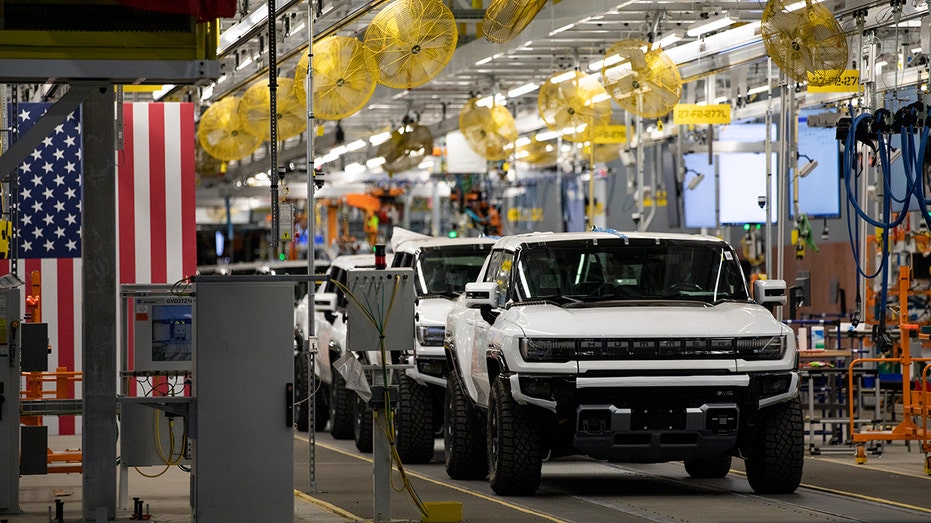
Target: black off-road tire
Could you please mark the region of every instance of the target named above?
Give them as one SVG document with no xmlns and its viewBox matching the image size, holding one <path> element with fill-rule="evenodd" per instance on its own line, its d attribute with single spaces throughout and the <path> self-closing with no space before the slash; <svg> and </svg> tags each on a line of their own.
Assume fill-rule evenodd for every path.
<svg viewBox="0 0 931 523">
<path fill-rule="evenodd" d="M 345 380 L 331 364 L 332 376 L 332 381 L 330 393 L 329 408 L 330 434 L 336 439 L 349 439 L 354 437 L 355 409 L 355 399 L 357 395 L 354 391 L 347 389 Z"/>
<path fill-rule="evenodd" d="M 732 455 L 724 454 L 719 456 L 708 458 L 690 459 L 684 461 L 686 471 L 692 478 L 722 478 L 726 476 L 730 469 L 732 461 Z"/>
<path fill-rule="evenodd" d="M 762 411 L 760 425 L 754 446 L 745 461 L 745 465 L 748 481 L 755 492 L 763 494 L 785 494 L 794 492 L 800 484 L 803 470 L 804 458 L 804 424 L 800 401 L 797 398 L 791 401 L 770 407 Z"/>
<path fill-rule="evenodd" d="M 444 406 L 444 458 L 446 471 L 450 478 L 460 480 L 472 480 L 485 478 L 488 472 L 487 449 L 481 416 L 466 394 L 456 372 L 454 371 L 448 375 Z"/>
<path fill-rule="evenodd" d="M 360 452 L 369 453 L 373 452 L 373 411 L 366 401 L 356 395 L 356 402 L 354 422 L 354 434 L 355 446 Z"/>
<path fill-rule="evenodd" d="M 498 378 L 492 383 L 487 424 L 487 435 L 489 482 L 493 490 L 500 495 L 533 495 L 538 488 L 541 480 L 542 461 L 539 428 L 534 415 L 529 407 L 517 404 L 511 395 L 508 384 L 504 379 Z"/>
<path fill-rule="evenodd" d="M 432 395 L 428 386 L 422 386 L 413 379 L 401 371 L 398 382 L 398 406 L 394 419 L 396 434 L 396 445 L 399 456 L 403 463 L 427 463 L 433 458 L 434 450 L 433 415 Z"/>
<path fill-rule="evenodd" d="M 329 419 L 329 388 L 324 384 L 317 382 L 317 390 L 313 396 L 314 400 L 315 414 L 314 421 L 315 419 L 315 432 L 323 431 L 325 429 Z"/>
</svg>

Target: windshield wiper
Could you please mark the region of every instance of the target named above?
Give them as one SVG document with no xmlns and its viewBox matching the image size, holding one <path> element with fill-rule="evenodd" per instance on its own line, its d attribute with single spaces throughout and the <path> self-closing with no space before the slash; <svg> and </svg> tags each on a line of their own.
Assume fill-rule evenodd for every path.
<svg viewBox="0 0 931 523">
<path fill-rule="evenodd" d="M 456 298 L 461 295 L 461 292 L 449 291 L 445 291 L 439 292 L 430 292 L 421 296 L 421 298 L 429 299 L 430 298 Z"/>
<path fill-rule="evenodd" d="M 566 296 L 547 295 L 549 296 L 543 296 L 527 298 L 522 299 L 520 303 L 523 304 L 548 304 L 563 307 L 563 306 L 581 303 L 578 299 Z"/>
</svg>

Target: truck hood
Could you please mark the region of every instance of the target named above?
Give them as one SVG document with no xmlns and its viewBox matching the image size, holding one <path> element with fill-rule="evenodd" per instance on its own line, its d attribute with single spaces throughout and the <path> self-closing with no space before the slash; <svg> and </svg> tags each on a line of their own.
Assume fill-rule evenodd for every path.
<svg viewBox="0 0 931 523">
<path fill-rule="evenodd" d="M 453 300 L 437 296 L 418 299 L 417 314 L 417 324 L 423 326 L 445 326 L 446 318 L 449 312 L 456 302 Z"/>
<path fill-rule="evenodd" d="M 770 312 L 758 304 L 725 302 L 714 306 L 697 304 L 674 304 L 573 308 L 563 308 L 553 305 L 530 305 L 511 308 L 507 313 L 508 318 L 523 330 L 526 336 L 619 337 L 640 336 L 644 337 L 717 336 L 763 335 L 783 332 L 787 327 L 773 318 Z"/>
</svg>

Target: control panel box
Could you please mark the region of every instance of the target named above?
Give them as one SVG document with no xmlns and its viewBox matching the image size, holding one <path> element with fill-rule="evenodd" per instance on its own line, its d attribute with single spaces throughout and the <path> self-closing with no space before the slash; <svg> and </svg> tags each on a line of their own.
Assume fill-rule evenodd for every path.
<svg viewBox="0 0 931 523">
<path fill-rule="evenodd" d="M 347 285 L 349 292 L 347 310 L 348 321 L 347 332 L 347 348 L 351 351 L 380 351 L 383 337 L 385 349 L 389 351 L 413 351 L 415 334 L 414 313 L 415 290 L 413 285 L 414 271 L 410 268 L 392 268 L 390 269 L 352 269 L 348 271 Z"/>
<path fill-rule="evenodd" d="M 192 363 L 194 342 L 192 321 L 194 301 L 194 296 L 147 296 L 133 298 L 132 309 L 134 371 L 191 371 Z"/>
</svg>

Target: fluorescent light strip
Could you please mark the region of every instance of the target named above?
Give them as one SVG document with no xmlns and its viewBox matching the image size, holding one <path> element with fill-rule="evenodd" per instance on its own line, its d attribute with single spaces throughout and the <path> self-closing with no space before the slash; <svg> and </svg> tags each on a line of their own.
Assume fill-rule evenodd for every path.
<svg viewBox="0 0 931 523">
<path fill-rule="evenodd" d="M 387 141 L 391 136 L 391 132 L 382 132 L 369 137 L 369 143 L 374 146 L 377 146 Z"/>
<path fill-rule="evenodd" d="M 528 83 L 513 89 L 507 92 L 507 98 L 515 98 L 534 91 L 538 89 L 539 85 L 533 82 Z"/>
<path fill-rule="evenodd" d="M 739 19 L 739 14 L 735 11 L 728 11 L 723 14 L 709 19 L 694 23 L 687 29 L 687 35 L 693 37 L 697 37 L 703 34 L 729 26 Z"/>
<path fill-rule="evenodd" d="M 554 84 L 558 84 L 576 77 L 576 70 L 570 70 L 552 77 L 549 81 Z"/>
<path fill-rule="evenodd" d="M 266 4 L 263 4 L 237 24 L 222 32 L 220 36 L 220 42 L 217 51 L 218 54 L 223 54 L 234 44 L 247 33 L 260 24 L 267 25 L 268 13 L 268 8 Z"/>
<path fill-rule="evenodd" d="M 606 59 L 596 61 L 589 64 L 589 70 L 594 71 L 600 71 L 605 67 L 609 67 L 616 64 L 621 62 L 624 59 L 618 54 L 613 54 Z"/>
<path fill-rule="evenodd" d="M 571 23 L 566 25 L 549 32 L 549 36 L 553 36 L 562 32 L 566 31 L 575 27 L 575 23 Z"/>
<path fill-rule="evenodd" d="M 355 151 L 363 148 L 367 145 L 365 140 L 360 139 L 352 142 L 346 145 L 347 150 L 351 152 L 351 151 Z"/>
<path fill-rule="evenodd" d="M 656 46 L 660 48 L 665 48 L 679 41 L 684 38 L 685 34 L 682 30 L 676 30 L 664 36 L 657 42 L 656 41 Z"/>
<path fill-rule="evenodd" d="M 238 66 L 237 65 L 236 70 L 240 70 L 251 64 L 252 64 L 253 61 L 251 56 L 247 56 L 246 58 L 242 60 Z"/>
</svg>

